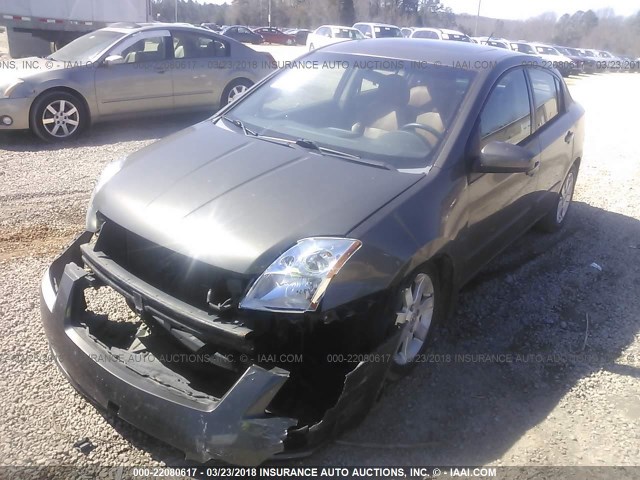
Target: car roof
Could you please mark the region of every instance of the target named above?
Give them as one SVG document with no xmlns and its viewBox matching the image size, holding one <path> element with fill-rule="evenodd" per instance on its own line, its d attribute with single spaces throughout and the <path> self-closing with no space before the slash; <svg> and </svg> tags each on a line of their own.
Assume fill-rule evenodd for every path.
<svg viewBox="0 0 640 480">
<path fill-rule="evenodd" d="M 178 28 L 185 29 L 191 29 L 195 31 L 203 31 L 211 33 L 211 31 L 200 26 L 196 26 L 185 23 L 169 23 L 155 22 L 153 23 L 119 23 L 111 24 L 102 30 L 114 31 L 116 32 L 130 34 L 145 31 L 150 31 L 156 29 Z"/>
<path fill-rule="evenodd" d="M 400 28 L 395 25 L 382 23 L 372 22 L 357 22 L 353 25 L 367 25 L 374 26 L 387 27 Z"/>
<path fill-rule="evenodd" d="M 467 35 L 463 32 L 451 29 L 439 29 L 442 33 L 452 34 L 456 34 Z"/>
<path fill-rule="evenodd" d="M 330 24 L 326 24 L 318 27 L 319 28 L 332 28 L 348 29 L 352 30 L 355 28 L 351 26 L 338 25 Z"/>
<path fill-rule="evenodd" d="M 329 45 L 321 50 L 326 53 L 339 53 L 395 59 L 420 62 L 439 63 L 450 66 L 453 62 L 475 60 L 481 61 L 475 66 L 472 61 L 468 68 L 478 70 L 486 70 L 486 66 L 481 66 L 485 62 L 497 62 L 510 58 L 517 58 L 528 59 L 530 56 L 506 49 L 464 42 L 435 42 L 427 39 L 386 38 L 382 39 L 373 39 L 359 40 L 352 42 L 345 42 Z"/>
</svg>

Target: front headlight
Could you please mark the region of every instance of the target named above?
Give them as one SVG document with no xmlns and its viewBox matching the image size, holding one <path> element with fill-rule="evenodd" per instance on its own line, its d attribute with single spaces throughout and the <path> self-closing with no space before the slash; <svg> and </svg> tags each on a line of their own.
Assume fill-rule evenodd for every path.
<svg viewBox="0 0 640 480">
<path fill-rule="evenodd" d="M 108 181 L 120 171 L 126 159 L 125 157 L 108 164 L 104 169 L 99 177 L 92 193 L 87 212 L 86 221 L 86 231 L 96 232 L 98 228 L 97 210 L 94 205 L 94 201 L 95 197 Z"/>
<path fill-rule="evenodd" d="M 0 94 L 2 98 L 9 98 L 15 89 L 24 82 L 22 79 L 16 79 L 9 81 L 0 83 Z"/>
<path fill-rule="evenodd" d="M 300 312 L 316 310 L 330 282 L 346 262 L 361 247 L 361 242 L 353 239 L 322 237 L 303 239 L 284 253 L 258 278 L 240 303 L 240 308 L 271 311 L 291 311 Z"/>
</svg>

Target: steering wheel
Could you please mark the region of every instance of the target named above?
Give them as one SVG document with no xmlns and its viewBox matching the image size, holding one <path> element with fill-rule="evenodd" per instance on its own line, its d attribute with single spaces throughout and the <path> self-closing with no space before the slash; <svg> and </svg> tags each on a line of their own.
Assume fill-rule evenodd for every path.
<svg viewBox="0 0 640 480">
<path fill-rule="evenodd" d="M 410 130 L 420 129 L 428 132 L 435 136 L 436 140 L 436 144 L 441 138 L 443 133 L 428 125 L 420 123 L 407 123 L 398 130 L 412 131 Z M 429 146 L 432 146 L 430 142 L 424 136 L 418 135 L 420 138 L 429 143 Z"/>
</svg>

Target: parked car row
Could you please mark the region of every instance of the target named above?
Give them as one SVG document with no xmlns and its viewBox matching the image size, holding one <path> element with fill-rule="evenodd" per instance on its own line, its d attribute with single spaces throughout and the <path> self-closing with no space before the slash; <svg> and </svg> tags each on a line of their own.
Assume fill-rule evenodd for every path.
<svg viewBox="0 0 640 480">
<path fill-rule="evenodd" d="M 204 23 L 199 26 L 229 37 L 243 43 L 258 44 L 264 43 L 290 45 L 305 45 L 307 40 L 307 35 L 312 31 L 304 29 L 281 29 L 273 27 L 251 27 L 239 25 L 225 25 L 221 26 L 213 23 Z"/>
</svg>

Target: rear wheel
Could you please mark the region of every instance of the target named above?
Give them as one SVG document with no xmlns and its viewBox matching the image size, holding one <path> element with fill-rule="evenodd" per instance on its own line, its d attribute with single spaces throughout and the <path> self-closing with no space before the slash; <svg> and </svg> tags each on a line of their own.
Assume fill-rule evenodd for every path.
<svg viewBox="0 0 640 480">
<path fill-rule="evenodd" d="M 441 312 L 441 292 L 436 271 L 430 266 L 426 266 L 410 277 L 400 292 L 397 304 L 395 323 L 400 332 L 400 338 L 396 350 L 393 355 L 389 375 L 390 380 L 399 379 L 410 372 L 430 344 Z"/>
<path fill-rule="evenodd" d="M 244 79 L 238 79 L 233 81 L 224 89 L 220 103 L 220 107 L 226 106 L 227 104 L 231 103 L 236 100 L 246 92 L 253 84 L 251 81 Z"/>
<path fill-rule="evenodd" d="M 578 171 L 578 166 L 574 165 L 565 178 L 562 185 L 555 205 L 539 222 L 536 226 L 540 230 L 551 233 L 558 231 L 565 223 L 570 209 L 576 182 Z"/>
<path fill-rule="evenodd" d="M 30 114 L 30 123 L 32 131 L 43 140 L 49 142 L 75 139 L 88 124 L 88 115 L 81 100 L 76 96 L 66 92 L 58 91 L 53 91 L 42 96 L 35 101 Z"/>
</svg>

